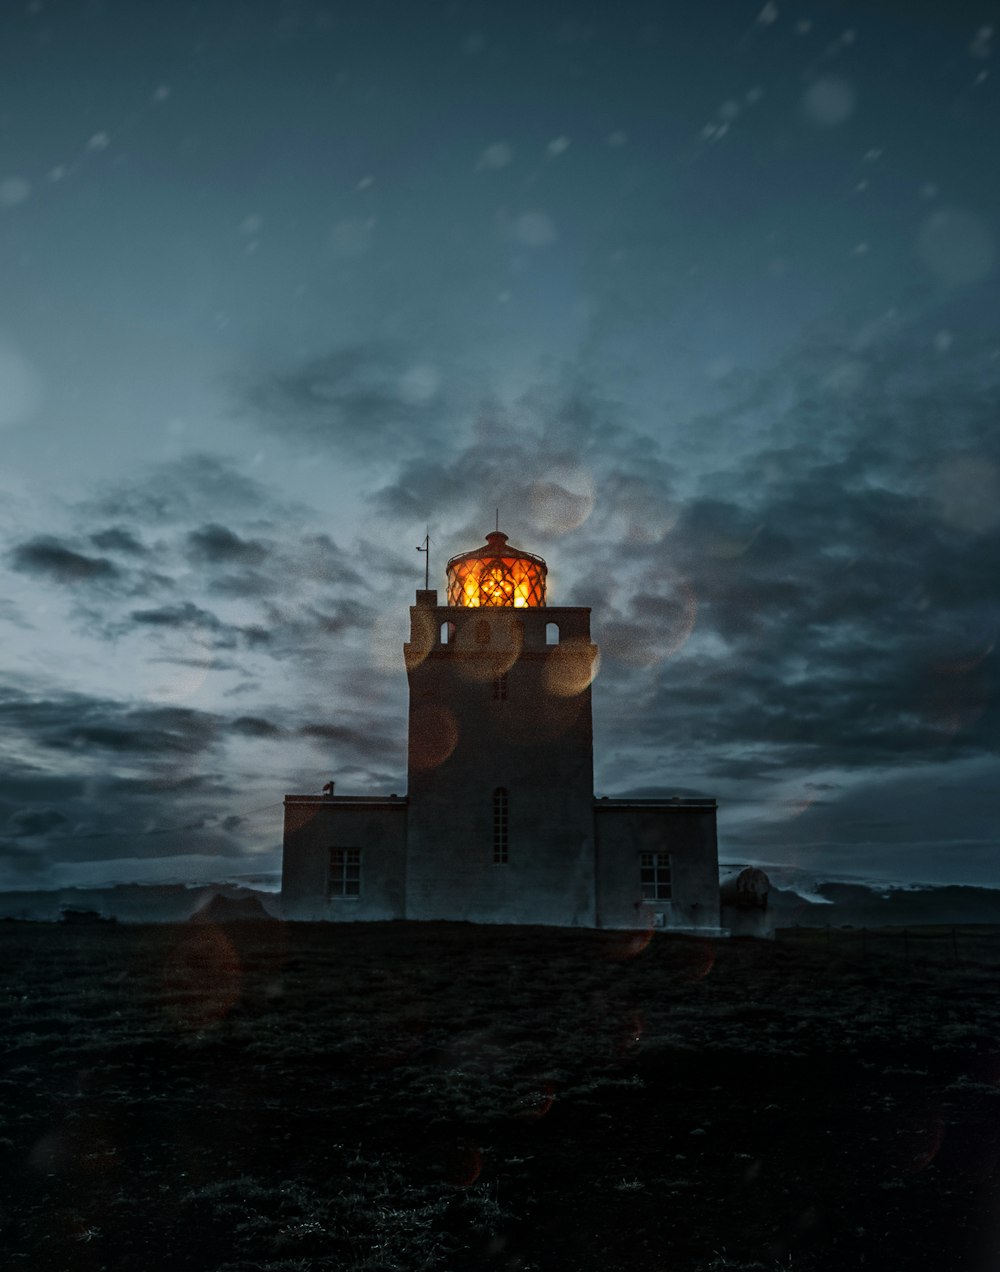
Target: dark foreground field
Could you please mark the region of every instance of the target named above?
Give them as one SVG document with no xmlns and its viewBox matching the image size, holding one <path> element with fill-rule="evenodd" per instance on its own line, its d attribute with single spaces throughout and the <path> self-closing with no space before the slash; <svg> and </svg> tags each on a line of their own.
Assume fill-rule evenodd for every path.
<svg viewBox="0 0 1000 1272">
<path fill-rule="evenodd" d="M 759 1269 L 995 1272 L 1000 1265 L 1000 940 L 963 931 L 958 942 L 911 942 L 903 958 L 898 942 L 808 937 L 761 943 L 454 925 L 73 927 L 0 924 L 3 987 L 0 1143 L 5 1163 L 0 1211 L 4 1267 L 40 1269 L 412 1270 L 425 1269 L 670 1272 Z"/>
</svg>

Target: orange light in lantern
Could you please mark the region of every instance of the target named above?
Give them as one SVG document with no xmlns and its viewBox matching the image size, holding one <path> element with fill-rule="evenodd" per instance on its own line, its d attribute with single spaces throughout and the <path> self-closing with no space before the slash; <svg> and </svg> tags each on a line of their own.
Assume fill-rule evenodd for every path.
<svg viewBox="0 0 1000 1272">
<path fill-rule="evenodd" d="M 452 557 L 447 566 L 448 588 L 448 605 L 467 607 L 540 607 L 545 605 L 546 564 L 541 558 L 508 546 L 506 534 L 496 531 L 487 535 L 487 542 L 484 547 Z"/>
</svg>

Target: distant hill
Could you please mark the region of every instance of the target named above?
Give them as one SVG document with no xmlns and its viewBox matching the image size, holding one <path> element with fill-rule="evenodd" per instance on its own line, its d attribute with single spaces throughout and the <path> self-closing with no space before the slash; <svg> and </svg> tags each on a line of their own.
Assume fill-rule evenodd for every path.
<svg viewBox="0 0 1000 1272">
<path fill-rule="evenodd" d="M 65 910 L 90 911 L 104 918 L 133 923 L 184 922 L 217 899 L 220 905 L 235 906 L 238 912 L 243 903 L 252 907 L 254 918 L 280 917 L 279 900 L 276 894 L 229 884 L 210 884 L 187 886 L 181 883 L 125 884 L 104 888 L 68 888 L 49 890 L 0 892 L 0 917 L 57 923 Z"/>
<path fill-rule="evenodd" d="M 838 926 L 873 927 L 930 924 L 1000 924 L 1000 890 L 962 885 L 892 887 L 828 881 L 816 884 L 811 890 L 812 900 L 789 888 L 772 888 L 768 903 L 775 911 L 776 926 Z"/>
<path fill-rule="evenodd" d="M 273 920 L 274 916 L 265 908 L 259 896 L 255 895 L 233 896 L 215 893 L 191 915 L 190 921 L 212 923 L 248 921 L 264 921 Z"/>
<path fill-rule="evenodd" d="M 925 886 L 853 881 L 821 881 L 801 873 L 763 865 L 772 882 L 767 906 L 776 926 L 835 927 L 915 926 L 922 924 L 1000 924 L 1000 889 L 959 885 Z M 196 916 L 200 921 L 219 922 L 280 918 L 280 899 L 277 893 L 224 882 L 189 886 L 178 882 L 158 884 L 125 884 L 112 887 L 0 892 L 0 917 L 58 923 L 66 910 L 87 911 L 106 919 L 129 923 L 184 922 Z M 724 877 L 737 868 L 726 866 L 721 869 Z"/>
</svg>

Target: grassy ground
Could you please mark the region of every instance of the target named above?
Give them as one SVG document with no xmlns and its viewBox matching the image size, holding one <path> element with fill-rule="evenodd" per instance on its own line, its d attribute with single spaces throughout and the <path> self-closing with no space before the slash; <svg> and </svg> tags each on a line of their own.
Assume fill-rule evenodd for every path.
<svg viewBox="0 0 1000 1272">
<path fill-rule="evenodd" d="M 1000 1262 L 1000 940 L 993 931 L 962 931 L 956 940 L 898 942 L 869 935 L 788 933 L 776 943 L 453 925 L 69 927 L 1 924 L 0 1239 L 10 1269 L 224 1269 L 228 1272 L 496 1269 L 508 1272 L 720 1272 L 724 1269 L 996 1272 Z"/>
</svg>

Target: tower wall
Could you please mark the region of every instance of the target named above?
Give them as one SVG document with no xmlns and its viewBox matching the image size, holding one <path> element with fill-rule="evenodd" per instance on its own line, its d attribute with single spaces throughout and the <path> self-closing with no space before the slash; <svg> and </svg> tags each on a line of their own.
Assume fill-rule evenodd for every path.
<svg viewBox="0 0 1000 1272">
<path fill-rule="evenodd" d="M 590 641 L 588 608 L 466 608 L 424 604 L 411 608 L 411 639 L 405 649 L 410 692 L 409 721 L 406 915 L 410 918 L 594 926 L 595 914 L 591 681 L 596 649 Z M 501 788 L 507 795 L 506 863 L 496 862 L 494 793 Z M 558 625 L 559 644 L 546 643 L 549 624 Z"/>
</svg>

